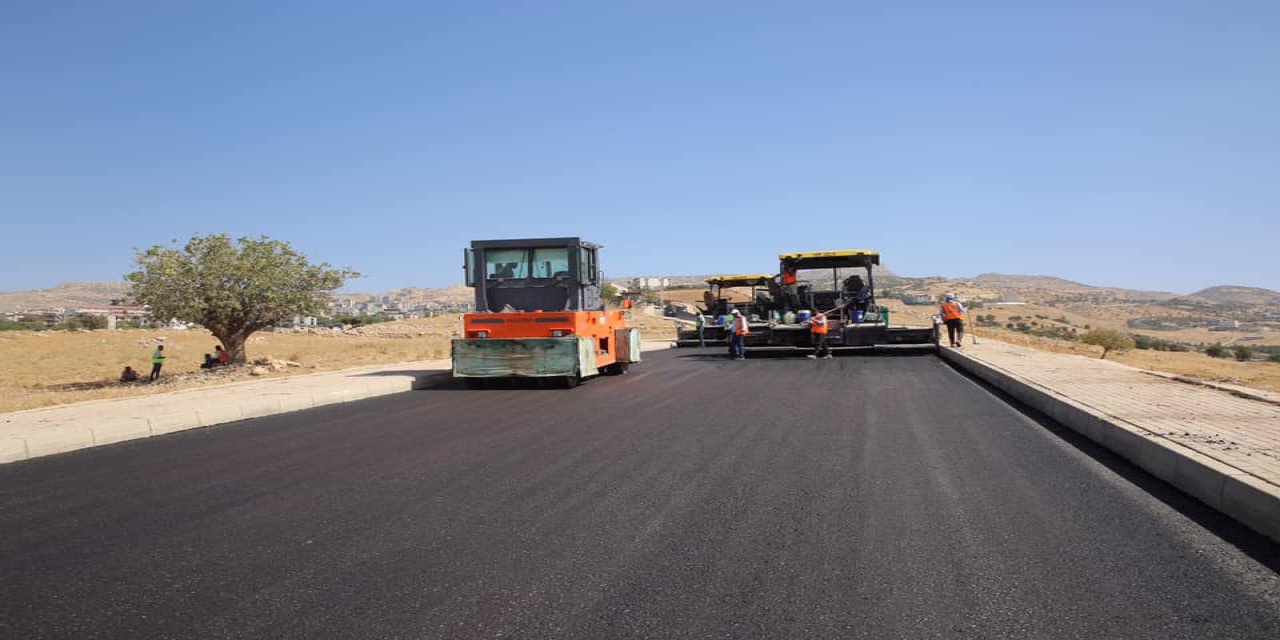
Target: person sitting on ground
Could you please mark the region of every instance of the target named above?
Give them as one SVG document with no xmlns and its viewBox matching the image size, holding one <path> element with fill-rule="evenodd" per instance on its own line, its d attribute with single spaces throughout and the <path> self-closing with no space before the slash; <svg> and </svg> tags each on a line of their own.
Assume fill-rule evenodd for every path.
<svg viewBox="0 0 1280 640">
<path fill-rule="evenodd" d="M 139 380 L 139 374 L 130 366 L 126 366 L 120 375 L 120 382 L 135 382 Z"/>
<path fill-rule="evenodd" d="M 211 369 L 218 364 L 216 357 L 208 353 L 204 353 L 204 360 L 200 367 L 200 368 L 205 369 Z"/>
<path fill-rule="evenodd" d="M 215 345 L 215 355 L 218 365 L 225 365 L 229 364 L 229 357 L 228 352 L 219 345 Z"/>
</svg>

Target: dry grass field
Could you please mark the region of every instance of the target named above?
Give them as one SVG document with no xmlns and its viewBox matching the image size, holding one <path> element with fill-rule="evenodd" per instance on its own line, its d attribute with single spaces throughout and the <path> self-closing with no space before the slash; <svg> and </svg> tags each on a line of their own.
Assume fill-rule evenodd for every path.
<svg viewBox="0 0 1280 640">
<path fill-rule="evenodd" d="M 217 340 L 206 331 L 140 330 L 59 332 L 0 331 L 0 413 L 89 400 L 128 397 L 250 379 L 247 367 L 231 367 L 209 371 L 198 368 L 205 353 L 212 352 Z M 449 358 L 451 337 L 462 327 L 460 315 L 446 316 L 361 327 L 359 335 L 321 331 L 314 333 L 261 332 L 251 337 L 246 351 L 250 360 L 264 357 L 297 362 L 302 366 L 265 374 L 271 377 L 305 374 L 368 365 Z M 154 384 L 117 382 L 119 372 L 128 364 L 145 376 L 150 370 L 150 356 L 156 344 L 166 344 L 166 362 L 161 380 Z M 672 322 L 637 313 L 633 321 L 646 339 L 675 338 Z"/>
</svg>

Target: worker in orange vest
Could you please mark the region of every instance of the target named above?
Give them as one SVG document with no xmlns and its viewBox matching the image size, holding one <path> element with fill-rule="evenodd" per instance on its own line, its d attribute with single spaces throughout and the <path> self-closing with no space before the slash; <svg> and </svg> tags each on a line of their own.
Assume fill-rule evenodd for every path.
<svg viewBox="0 0 1280 640">
<path fill-rule="evenodd" d="M 966 311 L 965 307 L 957 301 L 954 294 L 946 294 L 944 303 L 940 307 L 940 314 L 947 327 L 950 346 L 956 348 L 961 347 L 964 329 L 963 318 Z"/>
<path fill-rule="evenodd" d="M 793 266 L 787 265 L 783 267 L 781 274 L 781 281 L 783 285 L 792 285 L 798 283 L 798 276 L 796 268 Z"/>
<path fill-rule="evenodd" d="M 732 314 L 733 321 L 732 326 L 733 334 L 731 338 L 731 354 L 734 360 L 745 360 L 745 338 L 750 332 L 747 318 L 737 309 L 733 309 Z"/>
<path fill-rule="evenodd" d="M 824 313 L 818 313 L 810 319 L 810 329 L 814 353 L 808 356 L 811 359 L 823 358 L 824 359 L 831 359 L 832 357 L 827 341 L 828 328 L 827 319 Z"/>
</svg>

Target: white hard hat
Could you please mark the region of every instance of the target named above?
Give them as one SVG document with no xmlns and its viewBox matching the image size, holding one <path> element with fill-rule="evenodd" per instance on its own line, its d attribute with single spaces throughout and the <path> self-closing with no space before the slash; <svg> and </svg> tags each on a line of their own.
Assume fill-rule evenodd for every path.
<svg viewBox="0 0 1280 640">
<path fill-rule="evenodd" d="M 741 312 L 737 309 L 733 309 L 732 312 L 733 315 L 741 315 Z"/>
</svg>

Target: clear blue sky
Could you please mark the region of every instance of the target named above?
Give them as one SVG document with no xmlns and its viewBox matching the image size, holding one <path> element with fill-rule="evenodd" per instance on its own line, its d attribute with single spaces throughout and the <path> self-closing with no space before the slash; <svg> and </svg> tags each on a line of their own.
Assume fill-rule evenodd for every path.
<svg viewBox="0 0 1280 640">
<path fill-rule="evenodd" d="M 1050 274 L 1095 284 L 1188 292 L 1214 283 L 1280 288 L 1280 1 L 1242 1 L 1042 2 L 442 2 L 8 1 L 0 4 L 0 254 L 6 258 L 0 290 L 118 278 L 131 267 L 132 249 L 212 231 L 288 239 L 308 256 L 368 273 L 347 290 L 378 291 L 406 286 L 441 286 L 461 281 L 460 249 L 473 238 L 578 235 L 603 243 L 606 274 L 773 272 L 778 252 L 846 248 L 879 249 L 887 266 L 903 275 Z"/>
</svg>

